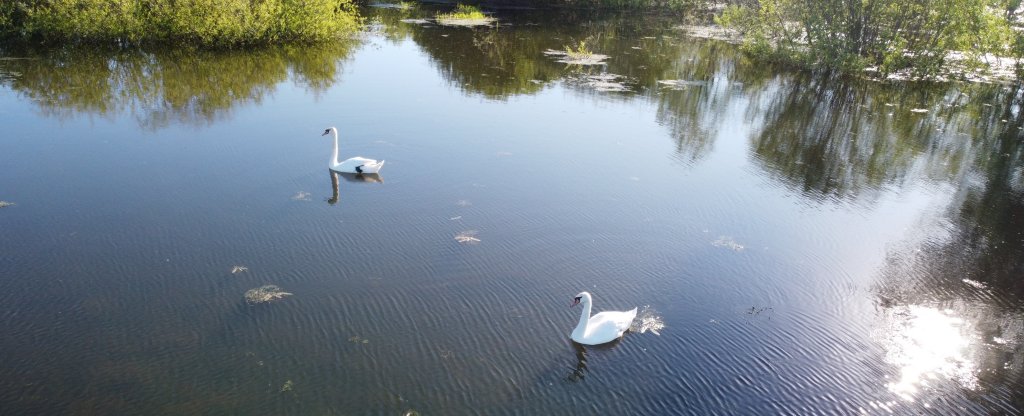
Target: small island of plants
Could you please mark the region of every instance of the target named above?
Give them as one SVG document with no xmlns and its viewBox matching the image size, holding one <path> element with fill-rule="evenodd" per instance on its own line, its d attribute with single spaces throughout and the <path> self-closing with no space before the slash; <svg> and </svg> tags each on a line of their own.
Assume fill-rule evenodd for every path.
<svg viewBox="0 0 1024 416">
<path fill-rule="evenodd" d="M 467 26 L 488 25 L 496 20 L 488 16 L 475 6 L 459 4 L 453 12 L 445 13 L 439 13 L 435 16 L 435 20 L 438 24 L 460 26 Z"/>
<path fill-rule="evenodd" d="M 317 42 L 348 36 L 359 30 L 362 20 L 350 0 L 149 0 L 5 0 L 0 3 L 0 37 L 33 42 L 53 43 L 64 42 L 112 42 L 126 44 L 152 42 L 175 42 L 216 46 L 229 46 L 286 42 Z"/>
</svg>

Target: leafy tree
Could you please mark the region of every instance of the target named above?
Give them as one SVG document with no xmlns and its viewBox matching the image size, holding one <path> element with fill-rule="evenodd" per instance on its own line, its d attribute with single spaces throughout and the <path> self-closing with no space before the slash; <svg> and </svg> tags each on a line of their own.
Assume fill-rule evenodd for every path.
<svg viewBox="0 0 1024 416">
<path fill-rule="evenodd" d="M 930 78 L 954 72 L 964 73 L 986 67 L 985 60 L 990 54 L 1006 56 L 1018 49 L 1024 51 L 1024 41 L 1015 40 L 1011 25 L 1015 20 L 1019 0 L 758 0 L 750 3 L 730 5 L 716 19 L 719 24 L 739 30 L 746 35 L 745 50 L 760 57 L 809 67 L 854 71 L 875 67 L 883 76 L 895 73 L 907 73 L 918 78 Z"/>
</svg>

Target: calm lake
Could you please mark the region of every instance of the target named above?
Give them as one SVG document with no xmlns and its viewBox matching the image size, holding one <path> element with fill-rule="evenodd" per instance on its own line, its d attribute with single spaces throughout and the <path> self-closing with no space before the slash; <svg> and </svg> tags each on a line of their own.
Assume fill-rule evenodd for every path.
<svg viewBox="0 0 1024 416">
<path fill-rule="evenodd" d="M 366 8 L 369 30 L 351 43 L 232 52 L 144 49 L 3 50 L 0 69 L 0 413 L 82 415 L 283 414 L 306 415 L 525 415 L 1018 414 L 1024 411 L 1024 140 L 1021 90 L 1000 85 L 892 84 L 801 73 L 748 60 L 730 43 L 691 37 L 679 18 L 558 11 L 501 11 L 493 27 L 446 27 L 430 23 L 434 9 Z M 583 289 L 593 294 L 595 311 L 640 308 L 644 327 L 609 345 L 583 348 L 568 338 L 581 313 L 569 303 Z M 333 176 L 327 168 L 333 141 L 322 131 L 338 126 L 341 159 L 358 155 L 387 161 L 379 177 Z M 608 59 L 597 65 L 565 64 L 561 51 L 580 42 Z M 261 304 L 246 303 L 247 290 L 273 284 L 292 295 Z"/>
</svg>

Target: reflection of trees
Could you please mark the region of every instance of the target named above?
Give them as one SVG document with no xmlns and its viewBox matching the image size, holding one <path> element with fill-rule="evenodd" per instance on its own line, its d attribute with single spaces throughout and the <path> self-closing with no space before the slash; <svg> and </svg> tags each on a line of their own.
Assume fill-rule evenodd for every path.
<svg viewBox="0 0 1024 416">
<path fill-rule="evenodd" d="M 538 42 L 539 38 L 533 31 L 533 27 L 500 27 L 476 28 L 425 29 L 414 31 L 412 38 L 431 56 L 440 72 L 450 83 L 468 91 L 478 93 L 490 98 L 499 99 L 515 94 L 530 94 L 541 90 L 545 83 L 561 77 L 564 66 L 547 58 L 542 52 L 549 46 L 544 42 Z"/>
<path fill-rule="evenodd" d="M 658 104 L 657 117 L 658 122 L 669 127 L 672 136 L 676 141 L 678 158 L 687 163 L 693 163 L 710 153 L 713 147 L 714 132 L 720 127 L 723 117 L 728 114 L 727 107 L 734 96 L 731 86 L 737 71 L 736 47 L 719 42 L 697 42 L 678 45 L 679 56 L 688 58 L 678 58 L 676 67 L 665 70 L 658 78 L 683 82 L 683 87 L 673 89 L 666 87 L 659 87 L 663 90 L 655 96 Z"/>
<path fill-rule="evenodd" d="M 1004 93 L 1001 107 L 981 118 L 974 130 L 979 150 L 973 158 L 969 174 L 964 177 L 961 189 L 962 198 L 958 207 L 951 213 L 956 219 L 959 244 L 968 249 L 956 248 L 950 251 L 957 253 L 964 251 L 972 255 L 967 263 L 972 271 L 971 278 L 1000 289 L 1000 293 L 1013 295 L 1011 299 L 1020 307 L 1024 296 L 1024 209 L 1024 137 L 1021 133 L 1024 126 L 1024 118 L 1022 114 L 1021 89 Z"/>
<path fill-rule="evenodd" d="M 763 120 L 759 131 L 754 134 L 752 144 L 757 160 L 766 171 L 813 198 L 844 198 L 869 195 L 884 186 L 902 183 L 915 167 L 945 178 L 955 177 L 970 146 L 963 146 L 963 137 L 956 137 L 955 131 L 958 125 L 958 112 L 945 110 L 959 104 L 960 93 L 946 95 L 945 91 L 919 88 L 914 92 L 878 87 L 853 80 L 837 79 L 825 76 L 804 75 L 789 77 L 777 76 L 773 83 L 755 94 L 750 117 Z M 924 109 L 929 113 L 913 113 L 911 109 Z"/>
<path fill-rule="evenodd" d="M 673 25 L 678 23 L 670 19 L 601 13 L 580 10 L 503 12 L 496 27 L 451 28 L 400 23 L 401 19 L 410 17 L 408 13 L 392 10 L 382 10 L 374 13 L 386 27 L 382 30 L 389 39 L 401 36 L 409 36 L 430 55 L 445 78 L 466 91 L 498 100 L 514 94 L 531 94 L 541 90 L 546 83 L 580 72 L 608 72 L 627 77 L 632 85 L 653 85 L 661 74 L 672 69 L 680 55 L 678 45 L 665 34 L 675 35 Z M 575 45 L 584 40 L 591 51 L 612 57 L 605 67 L 593 68 L 579 68 L 560 63 L 542 53 L 547 49 L 562 50 L 568 45 Z M 424 8 L 419 15 L 429 17 L 432 12 Z"/>
<path fill-rule="evenodd" d="M 945 215 L 940 221 L 915 233 L 915 240 L 891 251 L 876 287 L 881 316 L 887 321 L 904 319 L 905 311 L 923 307 L 939 311 L 961 322 L 956 328 L 966 346 L 960 354 L 961 367 L 969 371 L 967 379 L 975 393 L 1003 396 L 995 402 L 1006 401 L 1019 410 L 1024 408 L 1024 261 L 1024 144 L 1021 133 L 1024 123 L 1021 113 L 1021 90 L 1002 91 L 996 87 L 972 92 L 975 99 L 995 105 L 987 110 L 982 106 L 967 108 L 957 129 L 967 135 L 958 134 L 963 147 L 972 149 L 954 186 L 958 189 Z M 974 405 L 983 406 L 978 412 L 1001 413 L 1007 410 L 1003 407 L 986 407 L 989 401 L 975 401 Z"/>
<path fill-rule="evenodd" d="M 467 92 L 480 94 L 493 99 L 502 99 L 511 95 L 536 93 L 551 81 L 566 80 L 565 85 L 581 94 L 593 94 L 615 99 L 631 99 L 639 96 L 658 102 L 658 121 L 670 128 L 679 145 L 680 158 L 693 161 L 710 152 L 712 132 L 716 129 L 729 98 L 728 84 L 737 54 L 734 47 L 717 42 L 699 43 L 679 38 L 680 34 L 674 27 L 678 22 L 672 19 L 577 10 L 533 12 L 502 12 L 498 27 L 482 28 L 449 28 L 402 23 L 401 19 L 413 17 L 408 11 L 379 10 L 371 13 L 385 26 L 382 30 L 390 40 L 411 37 L 434 61 L 439 71 L 450 83 Z M 604 66 L 583 67 L 563 64 L 542 53 L 549 49 L 560 50 L 584 40 L 591 51 L 611 56 Z M 596 91 L 582 82 L 588 76 L 604 73 L 620 75 L 633 94 L 609 94 Z M 705 82 L 704 86 L 681 91 L 668 91 L 658 87 L 657 80 L 678 79 Z M 431 12 L 425 9 L 420 11 L 420 16 L 429 16 Z"/>
<path fill-rule="evenodd" d="M 303 47 L 290 46 L 252 51 L 208 51 L 181 49 L 150 51 L 138 49 L 112 50 L 83 50 L 71 48 L 43 52 L 31 51 L 24 53 L 28 59 L 0 61 L 3 71 L 16 74 L 4 80 L 5 84 L 38 104 L 44 112 L 60 116 L 82 113 L 109 115 L 125 112 L 132 112 L 142 125 L 157 128 L 173 122 L 196 124 L 209 123 L 227 114 L 237 104 L 259 102 L 279 84 L 293 75 L 295 82 L 315 92 L 322 91 L 334 83 L 340 73 L 337 63 L 349 54 L 353 43 L 338 43 L 330 45 Z"/>
<path fill-rule="evenodd" d="M 420 16 L 418 5 L 413 5 L 405 8 L 391 7 L 376 7 L 370 8 L 361 12 L 362 15 L 371 16 L 372 28 L 390 41 L 395 42 L 399 42 L 411 36 L 414 31 L 421 27 L 416 24 L 412 24 L 401 22 L 405 19 L 414 19 Z"/>
</svg>

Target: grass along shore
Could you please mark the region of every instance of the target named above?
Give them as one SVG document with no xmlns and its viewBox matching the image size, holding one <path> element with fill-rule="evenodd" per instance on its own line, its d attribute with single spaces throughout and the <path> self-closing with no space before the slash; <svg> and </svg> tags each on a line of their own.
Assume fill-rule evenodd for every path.
<svg viewBox="0 0 1024 416">
<path fill-rule="evenodd" d="M 0 37 L 38 43 L 86 42 L 111 43 L 144 43 L 149 42 L 198 44 L 208 46 L 231 46 L 288 42 L 318 42 L 349 36 L 359 30 L 363 20 L 350 0 L 55 0 L 6 0 L 0 3 Z"/>
</svg>

